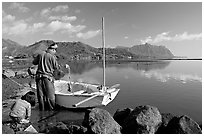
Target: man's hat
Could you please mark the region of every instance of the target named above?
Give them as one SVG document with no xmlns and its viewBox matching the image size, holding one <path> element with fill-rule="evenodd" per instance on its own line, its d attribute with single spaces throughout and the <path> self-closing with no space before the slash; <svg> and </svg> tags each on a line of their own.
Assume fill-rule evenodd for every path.
<svg viewBox="0 0 204 136">
<path fill-rule="evenodd" d="M 49 48 L 50 49 L 57 49 L 58 47 L 56 43 L 54 43 L 50 45 Z"/>
</svg>

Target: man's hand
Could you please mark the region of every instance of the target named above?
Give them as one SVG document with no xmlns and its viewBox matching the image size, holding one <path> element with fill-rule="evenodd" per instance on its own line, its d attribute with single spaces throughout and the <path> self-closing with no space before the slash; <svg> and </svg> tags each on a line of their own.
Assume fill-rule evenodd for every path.
<svg viewBox="0 0 204 136">
<path fill-rule="evenodd" d="M 67 64 L 65 64 L 65 68 L 68 69 L 68 73 L 70 74 L 70 66 Z"/>
</svg>

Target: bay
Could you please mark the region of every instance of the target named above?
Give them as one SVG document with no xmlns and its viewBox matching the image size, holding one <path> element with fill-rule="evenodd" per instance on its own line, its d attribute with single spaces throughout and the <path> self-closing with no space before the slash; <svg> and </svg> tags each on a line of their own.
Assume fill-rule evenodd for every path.
<svg viewBox="0 0 204 136">
<path fill-rule="evenodd" d="M 202 61 L 196 60 L 197 61 L 181 60 L 176 60 L 172 61 L 166 61 L 144 62 L 127 62 L 107 63 L 105 71 L 106 71 L 106 85 L 111 86 L 115 84 L 120 84 L 120 91 L 116 98 L 110 104 L 105 107 L 101 107 L 109 111 L 113 115 L 117 109 L 132 108 L 142 105 L 149 105 L 157 107 L 161 113 L 171 113 L 177 115 L 187 115 L 193 119 L 198 122 L 202 122 Z M 74 81 L 85 82 L 97 84 L 103 84 L 103 68 L 101 63 L 84 63 L 68 63 L 71 68 L 71 80 Z M 68 80 L 68 75 L 64 76 L 63 80 Z"/>
<path fill-rule="evenodd" d="M 106 106 L 100 107 L 108 111 L 112 116 L 119 109 L 130 108 L 134 109 L 135 107 L 143 105 L 150 105 L 158 108 L 161 113 L 170 113 L 177 116 L 186 115 L 190 117 L 198 123 L 202 125 L 202 61 L 198 60 L 194 61 L 185 60 L 175 60 L 173 61 L 158 61 L 150 62 L 146 61 L 142 62 L 107 62 L 105 72 L 106 70 L 106 85 L 111 86 L 116 84 L 120 84 L 120 90 L 118 94 L 114 100 Z M 85 113 L 82 109 L 82 111 L 78 110 L 62 109 L 56 112 L 43 111 L 39 111 L 37 106 L 32 111 L 32 115 L 31 119 L 33 123 L 39 120 L 43 120 L 39 123 L 33 125 L 39 132 L 43 132 L 48 125 L 59 122 L 63 122 L 67 124 L 71 124 L 80 125 L 82 124 Z M 70 65 L 71 71 L 71 81 L 74 81 L 90 83 L 101 85 L 103 82 L 103 67 L 102 63 L 98 62 L 62 62 Z M 69 74 L 67 74 L 60 80 L 69 80 Z"/>
</svg>

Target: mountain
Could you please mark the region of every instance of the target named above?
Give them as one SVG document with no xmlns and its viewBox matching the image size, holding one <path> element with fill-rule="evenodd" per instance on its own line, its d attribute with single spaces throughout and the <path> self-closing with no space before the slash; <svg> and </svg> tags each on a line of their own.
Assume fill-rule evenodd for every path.
<svg viewBox="0 0 204 136">
<path fill-rule="evenodd" d="M 18 43 L 13 41 L 9 39 L 2 39 L 2 56 L 14 56 L 15 54 L 19 49 L 23 48 L 23 46 Z"/>
<path fill-rule="evenodd" d="M 168 49 L 164 46 L 159 46 L 147 44 L 137 45 L 136 45 L 132 47 L 122 47 L 122 46 L 115 48 L 106 48 L 106 55 L 107 59 L 111 59 L 115 60 L 120 59 L 127 59 L 134 58 L 132 59 L 145 58 L 170 58 L 174 57 L 174 56 L 169 49 Z M 74 41 L 76 42 L 55 42 L 58 46 L 57 53 L 58 58 L 67 59 L 80 59 L 84 58 L 101 59 L 102 53 L 102 48 L 95 48 L 91 46 L 78 41 Z M 27 46 L 22 46 L 10 40 L 4 40 L 3 38 L 3 49 L 4 53 L 10 53 L 11 51 L 11 54 L 19 57 L 20 58 L 27 57 L 31 57 L 34 55 L 46 50 L 48 46 L 54 42 L 55 41 L 49 40 L 42 40 L 31 45 Z M 5 50 L 9 48 L 11 50 Z"/>
<path fill-rule="evenodd" d="M 22 50 L 17 53 L 20 54 L 24 54 L 28 56 L 29 57 L 31 57 L 35 54 L 42 53 L 40 52 L 45 51 L 50 44 L 54 43 L 54 41 L 50 40 L 42 40 L 38 42 L 37 42 L 22 49 L 20 49 Z"/>
<path fill-rule="evenodd" d="M 91 56 L 97 54 L 98 50 L 97 48 L 92 47 L 89 45 L 79 42 L 56 42 L 56 43 L 58 46 L 57 53 L 58 51 L 58 56 L 64 57 L 66 58 L 68 56 L 74 56 L 78 55 L 85 56 L 89 56 L 89 55 Z"/>
<path fill-rule="evenodd" d="M 136 45 L 128 49 L 128 51 L 136 55 L 143 56 L 151 57 L 156 58 L 170 58 L 174 57 L 174 56 L 169 49 L 168 49 L 164 46 L 159 46 L 153 45 L 147 43 L 140 45 Z"/>
</svg>

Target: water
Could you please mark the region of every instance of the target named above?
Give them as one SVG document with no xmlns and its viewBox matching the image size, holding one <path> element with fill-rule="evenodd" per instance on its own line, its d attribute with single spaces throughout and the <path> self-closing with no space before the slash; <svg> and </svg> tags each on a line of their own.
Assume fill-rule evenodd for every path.
<svg viewBox="0 0 204 136">
<path fill-rule="evenodd" d="M 176 61 L 172 61 L 150 62 L 138 62 L 114 63 L 106 65 L 106 84 L 110 86 L 120 83 L 120 91 L 114 101 L 104 108 L 112 114 L 114 114 L 117 109 L 130 108 L 134 108 L 137 106 L 144 105 L 148 104 L 153 106 L 158 107 L 161 113 L 172 113 L 178 115 L 187 115 L 197 121 L 202 122 L 202 61 L 183 61 L 180 60 Z M 69 63 L 71 67 L 71 78 L 73 81 L 77 81 L 101 84 L 103 83 L 103 69 L 101 63 L 93 63 L 89 64 L 85 63 L 79 64 L 77 65 Z M 67 80 L 67 76 L 65 76 L 63 80 Z"/>
<path fill-rule="evenodd" d="M 102 107 L 113 115 L 117 109 L 132 108 L 142 105 L 149 105 L 157 107 L 161 113 L 171 113 L 175 115 L 187 115 L 200 124 L 202 121 L 202 61 L 180 61 L 170 61 L 148 62 L 128 62 L 106 63 L 106 85 L 111 86 L 115 84 L 120 84 L 120 92 L 112 102 L 105 107 Z M 92 83 L 97 84 L 103 84 L 103 68 L 101 63 L 72 63 L 68 62 L 71 68 L 71 80 L 76 81 Z M 79 118 L 83 120 L 84 112 L 74 112 L 66 110 L 67 111 L 61 111 L 53 117 L 58 121 L 66 120 L 69 121 L 72 119 L 78 120 Z M 68 75 L 64 75 L 63 80 L 68 80 Z"/>
</svg>

